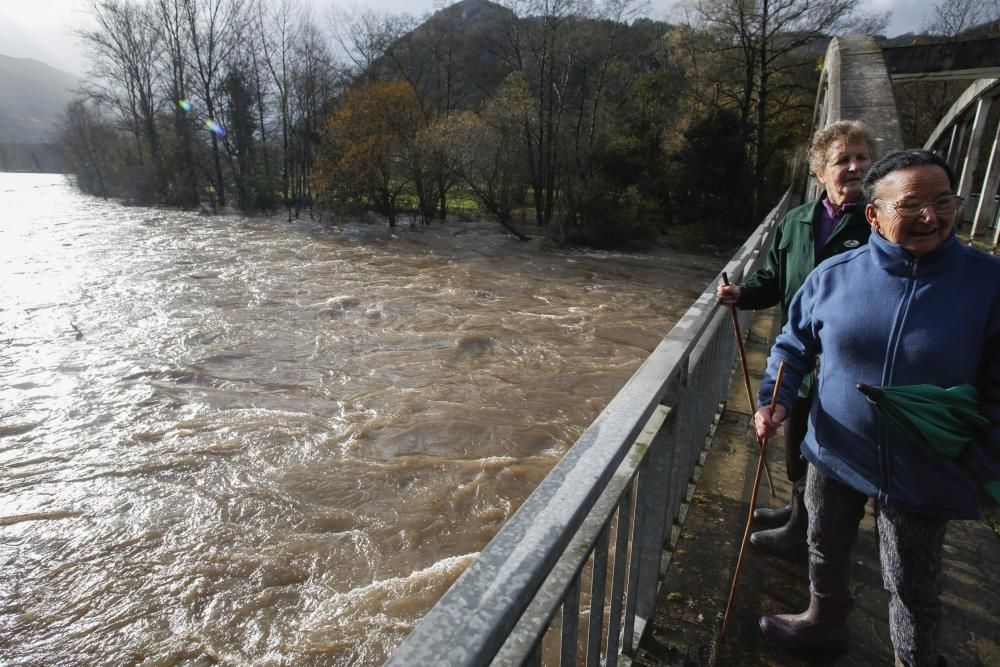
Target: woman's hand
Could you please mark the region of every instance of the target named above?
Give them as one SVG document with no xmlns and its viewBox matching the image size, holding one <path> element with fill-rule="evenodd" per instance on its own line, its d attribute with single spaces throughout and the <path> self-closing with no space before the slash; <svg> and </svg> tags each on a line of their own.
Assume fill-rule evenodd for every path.
<svg viewBox="0 0 1000 667">
<path fill-rule="evenodd" d="M 731 307 L 735 306 L 739 298 L 741 291 L 740 286 L 731 284 L 729 285 L 722 283 L 717 287 L 717 302 L 725 306 Z"/>
<path fill-rule="evenodd" d="M 772 412 L 772 405 L 761 406 L 756 412 L 754 416 L 754 421 L 756 433 L 759 438 L 767 438 L 774 434 L 786 416 L 786 408 L 780 404 L 776 404 Z"/>
</svg>

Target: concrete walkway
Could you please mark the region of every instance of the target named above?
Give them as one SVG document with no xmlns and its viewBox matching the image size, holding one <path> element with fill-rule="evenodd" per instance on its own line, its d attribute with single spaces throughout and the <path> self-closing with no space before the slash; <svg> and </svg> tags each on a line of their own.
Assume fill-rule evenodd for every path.
<svg viewBox="0 0 1000 667">
<path fill-rule="evenodd" d="M 849 654 L 835 660 L 818 656 L 806 661 L 765 642 L 756 622 L 761 613 L 800 612 L 808 603 L 806 565 L 768 557 L 748 545 L 734 604 L 724 638 L 720 642 L 719 631 L 747 515 L 750 490 L 757 460 L 757 445 L 750 428 L 750 413 L 741 377 L 737 373 L 733 379 L 727 405 L 706 456 L 659 599 L 653 627 L 647 635 L 633 664 L 645 666 L 703 665 L 776 666 L 815 665 L 861 666 L 894 664 L 887 619 L 887 596 L 882 587 L 871 502 L 853 553 L 852 590 L 857 600 L 850 621 L 853 645 Z M 946 539 L 942 602 L 944 611 L 940 650 L 951 666 L 1000 666 L 1000 539 L 985 520 L 950 523 Z M 775 313 L 767 311 L 756 315 L 747 346 L 751 374 L 759 379 L 773 335 Z M 785 479 L 781 439 L 773 438 L 767 452 L 777 497 L 770 498 L 766 481 L 762 481 L 757 504 L 783 505 L 790 496 L 791 484 Z"/>
</svg>

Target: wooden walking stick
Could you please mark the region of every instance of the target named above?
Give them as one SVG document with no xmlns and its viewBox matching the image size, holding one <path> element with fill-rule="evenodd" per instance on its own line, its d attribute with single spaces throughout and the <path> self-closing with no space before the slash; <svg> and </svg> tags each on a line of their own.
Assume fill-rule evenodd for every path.
<svg viewBox="0 0 1000 667">
<path fill-rule="evenodd" d="M 754 402 L 743 340 L 739 324 L 735 305 L 730 310 L 732 322 L 737 344 L 742 369 L 744 384 L 748 400 L 749 408 L 753 415 L 755 402 Z M 772 499 L 775 495 L 772 478 L 769 468 L 765 459 L 764 468 L 769 489 Z M 730 283 L 726 272 L 722 272 L 722 278 L 725 285 L 729 287 Z"/>
<path fill-rule="evenodd" d="M 753 516 L 760 479 L 766 454 L 767 438 L 759 438 L 760 446 L 760 452 L 751 494 L 749 512 L 739 551 L 738 558 L 728 599 L 725 609 L 722 627 L 719 634 L 720 643 L 725 632 L 729 615 L 733 602 L 744 556 L 745 549 L 750 535 Z M 783 360 L 779 365 L 775 382 L 771 405 L 776 407 L 784 369 Z"/>
</svg>

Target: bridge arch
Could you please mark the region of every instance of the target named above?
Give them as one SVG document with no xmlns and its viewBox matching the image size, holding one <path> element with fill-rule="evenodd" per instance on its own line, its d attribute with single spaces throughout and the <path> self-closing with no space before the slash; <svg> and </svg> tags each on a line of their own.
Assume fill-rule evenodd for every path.
<svg viewBox="0 0 1000 667">
<path fill-rule="evenodd" d="M 875 141 L 876 157 L 903 147 L 903 143 L 897 109 L 890 79 L 882 51 L 872 36 L 851 36 L 832 39 L 825 53 L 813 118 L 813 132 L 832 123 L 844 120 L 856 120 L 865 124 Z M 805 199 L 814 199 L 820 195 L 820 187 L 811 178 L 805 188 Z"/>
<path fill-rule="evenodd" d="M 959 179 L 958 193 L 965 201 L 963 220 L 971 223 L 969 238 L 973 241 L 980 238 L 995 247 L 1000 239 L 1000 208 L 997 201 L 1000 188 L 1000 106 L 993 103 L 1000 95 L 1000 78 L 982 78 L 970 85 L 955 102 L 926 140 L 924 147 L 939 154 L 951 165 Z M 992 134 L 992 144 L 986 143 Z"/>
</svg>

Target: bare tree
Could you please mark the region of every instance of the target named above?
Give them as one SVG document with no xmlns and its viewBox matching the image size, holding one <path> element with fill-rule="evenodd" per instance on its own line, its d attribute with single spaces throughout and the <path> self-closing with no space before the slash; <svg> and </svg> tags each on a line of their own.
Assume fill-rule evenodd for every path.
<svg viewBox="0 0 1000 667">
<path fill-rule="evenodd" d="M 163 52 L 161 60 L 162 77 L 165 96 L 172 110 L 173 128 L 177 148 L 174 163 L 178 184 L 177 201 L 184 206 L 193 207 L 199 204 L 198 183 L 193 142 L 193 129 L 191 119 L 184 107 L 190 95 L 190 85 L 186 64 L 189 51 L 189 34 L 186 27 L 185 0 L 156 0 L 153 10 Z"/>
<path fill-rule="evenodd" d="M 301 8 L 296 0 L 278 0 L 277 4 L 269 7 L 263 0 L 257 0 L 254 8 L 256 28 L 260 36 L 263 59 L 277 92 L 282 141 L 282 165 L 281 169 L 282 189 L 282 198 L 288 212 L 289 221 L 292 215 L 290 181 L 291 168 L 289 146 L 290 131 L 289 100 L 292 72 L 293 49 L 298 37 L 297 33 L 299 25 L 297 18 Z"/>
<path fill-rule="evenodd" d="M 339 90 L 339 71 L 323 38 L 316 26 L 311 11 L 303 11 L 299 18 L 298 38 L 294 50 L 294 67 L 291 80 L 290 111 L 292 140 L 289 146 L 293 205 L 296 218 L 302 206 L 309 206 L 312 212 L 311 171 L 321 140 L 326 109 Z"/>
<path fill-rule="evenodd" d="M 159 136 L 156 124 L 158 76 L 157 59 L 162 41 L 150 10 L 127 0 L 91 0 L 90 9 L 96 23 L 95 29 L 78 31 L 77 35 L 91 56 L 89 82 L 83 90 L 90 97 L 108 104 L 117 111 L 134 140 L 136 159 L 141 166 L 148 160 L 154 168 L 158 188 L 162 186 L 160 174 L 162 168 Z"/>
<path fill-rule="evenodd" d="M 383 72 L 386 68 L 385 58 L 393 44 L 414 26 L 411 17 L 379 13 L 371 10 L 338 10 L 332 8 L 328 16 L 330 31 L 342 54 L 352 66 L 352 75 L 360 83 L 370 83 L 384 79 Z"/>
<path fill-rule="evenodd" d="M 794 99 L 776 94 L 792 72 L 810 59 L 809 54 L 832 35 L 883 28 L 888 17 L 868 14 L 861 10 L 860 0 L 695 0 L 694 11 L 698 27 L 705 29 L 715 36 L 715 53 L 720 65 L 716 72 L 740 73 L 734 79 L 722 78 L 715 82 L 722 94 L 734 103 L 739 115 L 743 141 L 747 149 L 750 196 L 754 205 L 752 220 L 758 219 L 765 176 L 773 154 L 769 141 L 769 130 L 777 118 L 794 106 Z"/>
<path fill-rule="evenodd" d="M 985 26 L 987 33 L 994 35 L 1000 30 L 1000 26 L 996 25 L 1000 20 L 1000 0 L 942 0 L 933 9 L 929 17 L 925 19 L 924 30 L 932 34 L 953 38 L 975 28 Z"/>
<path fill-rule="evenodd" d="M 57 130 L 58 142 L 70 171 L 76 175 L 78 187 L 85 192 L 96 194 L 107 200 L 110 193 L 108 175 L 111 168 L 111 154 L 117 142 L 114 130 L 101 119 L 97 111 L 89 107 L 85 99 L 77 99 L 68 104 Z"/>
<path fill-rule="evenodd" d="M 479 205 L 509 231 L 522 240 L 529 238 L 513 224 L 514 208 L 527 186 L 528 176 L 523 153 L 519 148 L 525 117 L 530 118 L 534 110 L 534 102 L 528 92 L 527 83 L 521 73 L 513 73 L 496 94 L 485 103 L 481 113 L 465 112 L 444 116 L 421 132 L 418 141 L 423 145 L 426 152 L 440 155 L 448 169 L 463 181 Z"/>
<path fill-rule="evenodd" d="M 523 124 L 525 131 L 522 140 L 527 152 L 537 226 L 544 227 L 551 221 L 555 208 L 558 185 L 557 136 L 562 126 L 564 107 L 561 103 L 565 96 L 568 74 L 574 55 L 567 47 L 567 26 L 580 6 L 572 0 L 511 0 L 504 4 L 510 11 L 507 25 L 502 28 L 494 48 L 512 70 L 523 73 L 536 106 L 532 117 L 536 122 Z"/>
<path fill-rule="evenodd" d="M 613 64 L 625 62 L 628 50 L 618 42 L 631 21 L 642 7 L 631 0 L 609 0 L 600 7 L 604 20 L 583 21 L 574 26 L 569 39 L 569 48 L 575 55 L 572 73 L 562 101 L 569 115 L 565 139 L 559 143 L 562 153 L 561 161 L 566 172 L 562 189 L 566 202 L 566 213 L 558 224 L 579 226 L 579 203 L 593 189 L 595 178 L 599 178 L 598 144 L 608 137 L 608 128 L 604 108 L 610 101 L 606 92 Z M 629 62 L 625 67 L 619 67 L 615 73 L 618 85 L 616 91 L 618 101 L 641 71 L 636 63 Z M 559 237 L 565 236 L 565 229 L 559 228 Z"/>
<path fill-rule="evenodd" d="M 197 94 L 210 129 L 217 120 L 218 113 L 216 95 L 228 57 L 237 46 L 246 24 L 243 0 L 185 0 L 185 11 L 190 40 L 189 62 L 197 85 Z M 225 206 L 225 182 L 222 171 L 219 130 L 211 130 L 210 135 L 214 184 L 217 204 Z"/>
<path fill-rule="evenodd" d="M 218 134 L 218 141 L 224 150 L 232 179 L 237 191 L 237 205 L 242 210 L 250 210 L 253 204 L 250 199 L 250 181 L 254 179 L 257 137 L 256 133 L 257 121 L 256 103 L 258 98 L 253 88 L 255 59 L 251 53 L 245 51 L 237 55 L 230 56 L 220 88 L 218 109 L 220 123 L 226 128 L 225 134 Z"/>
<path fill-rule="evenodd" d="M 602 107 L 607 100 L 606 87 L 611 64 L 620 59 L 618 37 L 641 7 L 635 0 L 612 0 L 599 4 L 583 0 L 510 0 L 503 5 L 509 10 L 505 24 L 498 27 L 491 49 L 513 72 L 522 72 L 535 106 L 530 117 L 524 117 L 522 140 L 526 154 L 537 227 L 551 227 L 551 234 L 561 241 L 565 236 L 565 219 L 556 219 L 557 208 L 567 209 L 572 220 L 574 190 L 584 188 L 593 148 L 604 130 Z M 569 198 L 564 207 L 561 198 Z"/>
</svg>

